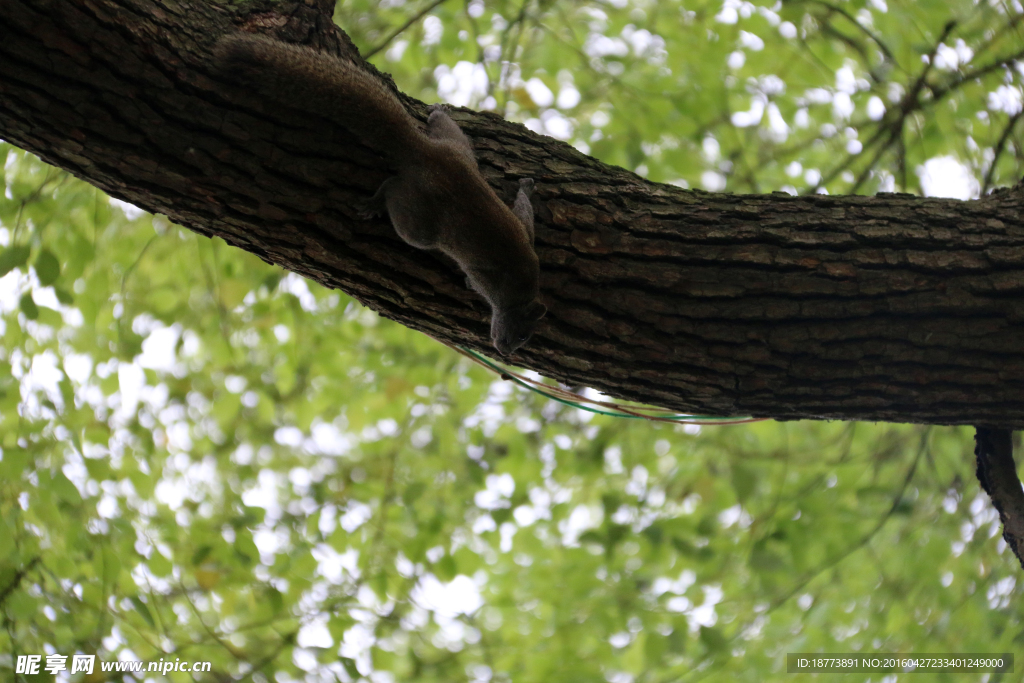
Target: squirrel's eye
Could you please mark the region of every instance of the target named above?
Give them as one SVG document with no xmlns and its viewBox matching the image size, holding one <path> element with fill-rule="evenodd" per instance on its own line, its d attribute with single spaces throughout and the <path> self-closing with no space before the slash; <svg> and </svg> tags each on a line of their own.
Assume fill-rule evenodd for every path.
<svg viewBox="0 0 1024 683">
<path fill-rule="evenodd" d="M 527 335 L 521 335 L 518 340 L 520 342 L 524 342 L 528 339 Z"/>
</svg>

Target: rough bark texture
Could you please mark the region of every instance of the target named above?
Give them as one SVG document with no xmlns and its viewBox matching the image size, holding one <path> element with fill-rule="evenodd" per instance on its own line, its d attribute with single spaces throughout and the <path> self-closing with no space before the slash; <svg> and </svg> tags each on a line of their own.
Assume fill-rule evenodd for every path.
<svg viewBox="0 0 1024 683">
<path fill-rule="evenodd" d="M 453 115 L 474 141 L 484 175 L 511 202 L 519 177 L 535 177 L 542 298 L 550 312 L 529 344 L 513 360 L 562 381 L 596 387 L 610 394 L 701 414 L 1024 426 L 1024 227 L 1021 186 L 972 202 L 887 195 L 864 197 L 711 194 L 654 184 L 489 114 L 457 111 Z M 353 203 L 370 195 L 388 174 L 378 155 L 342 127 L 293 108 L 284 108 L 215 78 L 209 64 L 209 48 L 220 35 L 235 30 L 262 31 L 358 61 L 350 41 L 330 23 L 333 0 L 231 6 L 164 0 L 0 0 L 0 136 L 114 195 L 350 294 L 383 315 L 447 341 L 489 353 L 488 310 L 451 263 L 402 244 L 386 221 L 357 220 Z M 406 100 L 418 116 L 423 104 Z"/>
<path fill-rule="evenodd" d="M 976 434 L 976 475 L 983 488 L 990 497 L 1003 525 L 1003 537 L 1024 569 L 1024 492 L 1017 474 L 1013 454 L 1012 434 L 1009 430 L 978 427 Z"/>
</svg>

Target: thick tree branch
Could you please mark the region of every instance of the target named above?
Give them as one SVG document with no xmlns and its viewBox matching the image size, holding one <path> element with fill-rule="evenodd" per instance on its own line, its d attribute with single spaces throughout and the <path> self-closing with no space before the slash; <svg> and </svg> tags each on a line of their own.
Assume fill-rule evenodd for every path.
<svg viewBox="0 0 1024 683">
<path fill-rule="evenodd" d="M 1024 569 L 1024 494 L 1024 490 L 1018 477 L 1013 456 L 1012 433 L 1007 429 L 978 427 L 976 431 L 976 476 L 998 512 L 1003 526 L 1003 537 Z"/>
<path fill-rule="evenodd" d="M 461 110 L 453 115 L 475 143 L 481 170 L 509 202 L 522 176 L 537 179 L 538 252 L 542 263 L 542 299 L 551 310 L 532 341 L 514 360 L 561 381 L 693 413 L 1024 426 L 1024 298 L 1024 191 L 1006 189 L 974 202 L 887 195 L 856 197 L 709 194 L 650 183 L 492 115 Z M 386 221 L 358 220 L 354 202 L 369 196 L 389 173 L 369 141 L 357 140 L 344 127 L 305 113 L 300 102 L 285 108 L 214 76 L 208 48 L 229 30 L 262 31 L 355 61 L 359 58 L 347 37 L 329 22 L 334 3 L 320 0 L 227 6 L 132 0 L 0 0 L 0 136 L 123 199 L 352 295 L 383 315 L 444 340 L 490 353 L 487 305 L 467 289 L 455 265 L 404 244 Z M 423 114 L 423 104 L 407 99 L 411 112 Z"/>
</svg>

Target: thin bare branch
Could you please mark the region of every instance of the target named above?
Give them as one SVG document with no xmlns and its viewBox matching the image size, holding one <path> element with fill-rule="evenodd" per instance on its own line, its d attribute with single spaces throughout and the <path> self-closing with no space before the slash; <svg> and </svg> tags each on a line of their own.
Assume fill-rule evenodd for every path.
<svg viewBox="0 0 1024 683">
<path fill-rule="evenodd" d="M 993 159 L 986 173 L 981 191 L 981 195 L 986 195 L 991 187 L 995 169 L 1001 155 L 1005 148 L 1006 143 L 1017 123 L 1024 114 L 1024 108 L 1022 110 L 1011 117 L 1003 131 L 998 141 L 993 150 Z"/>
<path fill-rule="evenodd" d="M 395 38 L 426 15 L 431 11 L 445 2 L 447 0 L 436 0 L 411 17 L 406 22 L 396 29 L 390 34 L 383 41 L 363 55 L 363 59 L 369 59 L 376 54 L 387 47 Z"/>
</svg>

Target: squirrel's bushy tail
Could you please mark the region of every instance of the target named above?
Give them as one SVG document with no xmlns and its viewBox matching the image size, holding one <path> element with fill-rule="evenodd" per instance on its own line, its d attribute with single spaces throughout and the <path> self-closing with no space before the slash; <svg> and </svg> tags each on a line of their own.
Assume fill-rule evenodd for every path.
<svg viewBox="0 0 1024 683">
<path fill-rule="evenodd" d="M 370 74 L 343 60 L 318 52 L 311 48 L 281 42 L 265 36 L 250 34 L 234 34 L 222 38 L 214 48 L 215 65 L 218 71 L 228 78 L 242 82 L 276 100 L 323 115 L 347 128 L 389 158 L 414 152 L 420 145 L 423 136 L 416 127 L 415 123 L 394 94 Z"/>
</svg>

